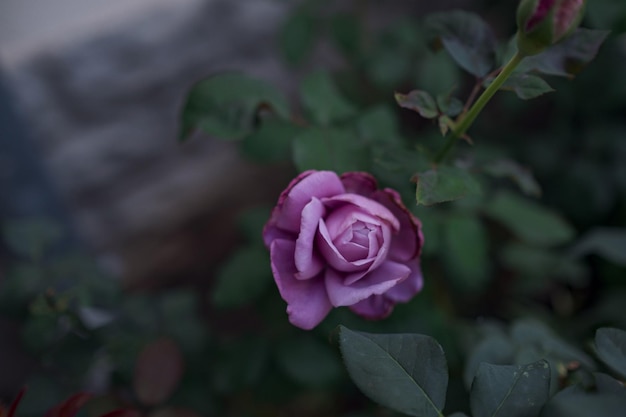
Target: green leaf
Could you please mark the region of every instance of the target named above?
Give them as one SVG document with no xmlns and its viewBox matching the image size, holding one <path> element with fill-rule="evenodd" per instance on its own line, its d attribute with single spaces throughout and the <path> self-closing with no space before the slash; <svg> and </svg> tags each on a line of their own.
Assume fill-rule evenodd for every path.
<svg viewBox="0 0 626 417">
<path fill-rule="evenodd" d="M 297 168 L 301 171 L 312 169 L 321 170 L 331 170 L 341 173 L 351 171 L 368 170 L 369 162 L 369 150 L 359 143 L 357 135 L 353 131 L 341 129 L 310 128 L 298 135 L 294 141 L 293 158 Z"/>
<path fill-rule="evenodd" d="M 396 101 L 400 107 L 418 112 L 423 117 L 429 119 L 435 118 L 440 114 L 435 100 L 428 92 L 419 90 L 413 90 L 406 95 L 399 93 L 394 94 Z"/>
<path fill-rule="evenodd" d="M 253 246 L 251 247 L 245 247 L 237 252 L 221 267 L 216 277 L 216 286 L 212 295 L 212 301 L 216 307 L 225 308 L 238 307 L 260 296 L 268 287 L 272 281 L 272 276 L 269 267 L 269 257 L 266 250 L 261 247 Z"/>
<path fill-rule="evenodd" d="M 280 29 L 279 38 L 280 50 L 287 63 L 293 66 L 301 64 L 311 54 L 317 35 L 317 18 L 308 10 L 302 7 L 302 9 L 290 15 L 285 21 Z"/>
<path fill-rule="evenodd" d="M 621 375 L 621 377 L 626 378 L 626 331 L 614 328 L 601 328 L 596 331 L 595 342 L 596 351 L 599 358 L 607 365 L 616 372 Z"/>
<path fill-rule="evenodd" d="M 317 339 L 311 336 L 300 336 L 296 338 L 289 339 L 280 344 L 276 351 L 276 360 L 281 369 L 295 382 L 306 386 L 317 387 L 330 385 L 340 380 L 343 372 L 341 363 L 336 353 L 328 343 L 323 343 Z"/>
<path fill-rule="evenodd" d="M 551 398 L 542 411 L 540 417 L 588 417 L 611 416 L 621 416 L 626 408 L 626 397 L 612 394 L 596 393 L 581 393 L 569 387 Z"/>
<path fill-rule="evenodd" d="M 453 117 L 458 116 L 463 110 L 464 105 L 460 100 L 455 97 L 452 97 L 450 93 L 444 94 L 438 94 L 436 99 L 437 105 L 441 112 L 448 116 Z"/>
<path fill-rule="evenodd" d="M 272 118 L 273 119 L 264 120 L 259 128 L 249 135 L 244 138 L 242 142 L 242 152 L 252 160 L 265 163 L 272 163 L 287 160 L 291 157 L 293 139 L 304 129 L 288 121 Z"/>
<path fill-rule="evenodd" d="M 487 233 L 483 224 L 479 218 L 472 216 L 453 215 L 446 218 L 444 225 L 445 250 L 443 252 L 444 265 L 449 274 L 455 288 L 464 292 L 474 293 L 483 289 L 489 281 L 490 275 L 490 263 Z"/>
<path fill-rule="evenodd" d="M 440 43 L 463 69 L 478 77 L 483 77 L 489 73 L 494 66 L 496 45 L 495 36 L 490 28 L 478 15 L 460 10 L 448 12 L 434 13 L 428 16 L 424 23 L 430 36 L 431 43 Z"/>
<path fill-rule="evenodd" d="M 360 55 L 361 49 L 361 36 L 362 32 L 361 23 L 355 14 L 342 14 L 333 15 L 330 21 L 330 38 L 342 54 L 350 60 L 355 60 Z"/>
<path fill-rule="evenodd" d="M 568 223 L 552 211 L 538 204 L 508 192 L 502 191 L 496 195 L 490 203 L 486 205 L 485 211 L 487 215 L 507 226 L 517 237 L 528 243 L 543 246 L 554 246 L 568 242 L 574 237 L 575 231 Z"/>
<path fill-rule="evenodd" d="M 595 228 L 578 241 L 575 246 L 571 249 L 571 256 L 576 257 L 580 257 L 589 254 L 595 254 L 601 256 L 610 261 L 626 267 L 626 228 Z"/>
<path fill-rule="evenodd" d="M 270 84 L 238 73 L 222 73 L 207 78 L 195 84 L 191 89 L 188 95 L 183 109 L 181 131 L 178 139 L 183 141 L 189 138 L 194 129 L 199 128 L 208 134 L 221 139 L 241 139 L 253 131 L 258 112 L 262 109 L 268 109 L 272 111 L 278 116 L 285 119 L 289 117 L 289 106 L 285 97 Z"/>
<path fill-rule="evenodd" d="M 355 332 L 340 325 L 340 346 L 345 364 L 353 381 L 371 399 L 389 408 L 412 416 L 429 417 L 439 417 L 444 406 L 448 379 L 448 370 L 443 350 L 435 340 L 425 335 L 409 334 L 398 334 L 390 335 Z"/>
<path fill-rule="evenodd" d="M 484 172 L 496 178 L 510 178 L 525 194 L 536 197 L 541 196 L 541 189 L 533 175 L 528 169 L 509 159 L 501 159 L 488 164 L 484 168 Z"/>
<path fill-rule="evenodd" d="M 323 126 L 327 126 L 335 122 L 341 121 L 353 116 L 356 112 L 356 108 L 342 95 L 336 87 L 333 81 L 327 72 L 317 71 L 308 75 L 303 81 L 301 87 L 301 98 L 303 107 L 308 115 L 314 123 Z"/>
<path fill-rule="evenodd" d="M 576 361 L 589 370 L 593 370 L 594 366 L 594 362 L 590 357 L 580 350 L 572 346 L 559 337 L 548 327 L 544 324 L 536 320 L 530 319 L 522 319 L 513 323 L 510 331 L 512 340 L 520 347 L 526 347 L 531 346 L 535 347 L 540 356 L 535 358 L 548 357 L 556 359 L 562 363 Z"/>
<path fill-rule="evenodd" d="M 521 99 L 526 100 L 535 98 L 547 93 L 555 91 L 546 81 L 536 75 L 524 74 L 512 74 L 505 82 L 502 87 L 503 90 L 513 91 Z"/>
<path fill-rule="evenodd" d="M 521 62 L 516 71 L 520 73 L 532 71 L 537 71 L 544 74 L 561 76 L 572 77 L 579 73 L 585 65 L 594 59 L 600 47 L 608 35 L 609 31 L 578 28 L 572 35 L 541 53 L 533 56 L 527 57 Z"/>
<path fill-rule="evenodd" d="M 495 365 L 482 363 L 472 384 L 470 396 L 470 405 L 473 417 L 520 417 L 537 416 L 549 397 L 550 375 L 550 367 L 547 361 L 542 360 L 524 365 Z"/>
<path fill-rule="evenodd" d="M 509 338 L 499 334 L 493 334 L 486 337 L 475 346 L 473 348 L 469 354 L 465 367 L 463 377 L 466 387 L 470 388 L 473 380 L 482 362 L 498 365 L 508 365 L 514 362 L 515 347 Z"/>
<path fill-rule="evenodd" d="M 443 166 L 417 174 L 416 200 L 418 204 L 429 205 L 437 203 L 451 201 L 465 197 L 480 195 L 480 184 L 465 169 L 454 167 Z"/>
</svg>

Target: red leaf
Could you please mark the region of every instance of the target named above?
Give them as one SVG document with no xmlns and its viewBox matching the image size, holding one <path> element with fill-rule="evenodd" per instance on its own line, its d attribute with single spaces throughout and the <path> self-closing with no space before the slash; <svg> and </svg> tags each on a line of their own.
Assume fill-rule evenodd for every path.
<svg viewBox="0 0 626 417">
<path fill-rule="evenodd" d="M 10 407 L 8 412 L 7 417 L 14 417 L 17 408 L 20 402 L 26 391 L 26 387 L 23 387 L 19 392 L 12 403 Z M 2 408 L 0 408 L 0 411 L 2 411 Z"/>
<path fill-rule="evenodd" d="M 54 407 L 48 411 L 45 415 L 45 417 L 74 417 L 79 410 L 92 398 L 91 394 L 83 392 L 73 395 L 63 402 Z"/>
</svg>

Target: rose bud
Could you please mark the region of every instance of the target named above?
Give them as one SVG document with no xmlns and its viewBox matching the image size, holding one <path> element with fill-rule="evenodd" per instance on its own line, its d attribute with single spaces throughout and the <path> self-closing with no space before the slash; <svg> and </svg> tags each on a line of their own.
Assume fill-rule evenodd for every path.
<svg viewBox="0 0 626 417">
<path fill-rule="evenodd" d="M 557 43 L 569 35 L 579 25 L 584 13 L 586 0 L 521 0 L 517 10 L 517 23 L 518 27 L 517 38 L 518 50 L 525 56 L 534 55 Z"/>
<path fill-rule="evenodd" d="M 320 323 L 333 307 L 348 306 L 354 312 L 368 319 L 380 319 L 389 315 L 396 303 L 407 302 L 421 290 L 423 283 L 419 257 L 423 243 L 420 223 L 402 203 L 398 193 L 390 189 L 378 189 L 376 180 L 368 173 L 352 172 L 341 175 L 328 171 L 307 171 L 296 177 L 282 193 L 263 232 L 264 244 L 269 248 L 273 275 L 281 296 L 287 303 L 287 313 L 292 324 L 303 329 L 311 329 Z"/>
</svg>

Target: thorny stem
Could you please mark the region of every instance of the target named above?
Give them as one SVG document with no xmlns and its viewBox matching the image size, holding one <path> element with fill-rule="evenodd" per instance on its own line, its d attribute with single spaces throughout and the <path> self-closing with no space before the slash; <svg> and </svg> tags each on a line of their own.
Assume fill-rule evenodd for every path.
<svg viewBox="0 0 626 417">
<path fill-rule="evenodd" d="M 437 164 L 441 163 L 460 138 L 464 136 L 467 131 L 485 106 L 493 96 L 501 87 L 524 57 L 523 55 L 518 52 L 511 59 L 502 69 L 498 75 L 480 96 L 467 113 L 462 113 L 456 123 L 455 128 L 450 135 L 443 147 L 435 157 L 433 162 Z"/>
</svg>

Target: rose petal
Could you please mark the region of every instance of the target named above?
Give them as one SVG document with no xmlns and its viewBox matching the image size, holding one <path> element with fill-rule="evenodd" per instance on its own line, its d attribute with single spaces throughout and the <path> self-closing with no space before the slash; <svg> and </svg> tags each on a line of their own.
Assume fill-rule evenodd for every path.
<svg viewBox="0 0 626 417">
<path fill-rule="evenodd" d="M 396 191 L 389 189 L 384 189 L 373 194 L 373 198 L 387 208 L 399 221 L 400 226 L 398 232 L 394 237 L 392 241 L 389 253 L 391 258 L 398 261 L 408 261 L 419 256 L 423 243 L 423 237 L 419 220 L 407 209 L 402 202 L 400 196 Z"/>
<path fill-rule="evenodd" d="M 273 241 L 277 239 L 290 240 L 294 240 L 296 237 L 295 233 L 285 231 L 277 227 L 269 221 L 265 225 L 262 233 L 265 246 L 269 249 Z"/>
<path fill-rule="evenodd" d="M 416 259 L 405 265 L 411 269 L 411 272 L 408 278 L 398 284 L 385 293 L 384 296 L 395 303 L 405 303 L 411 300 L 416 294 L 420 292 L 423 287 L 423 279 L 419 259 Z"/>
<path fill-rule="evenodd" d="M 319 279 L 298 280 L 294 277 L 297 272 L 294 261 L 295 243 L 287 240 L 275 240 L 272 244 L 270 250 L 272 271 L 281 296 L 288 303 L 287 310 L 291 324 L 306 330 L 312 329 L 324 319 L 332 307 L 327 296 L 324 281 L 320 275 Z"/>
<path fill-rule="evenodd" d="M 327 228 L 325 221 L 321 218 L 318 228 L 319 233 L 317 234 L 316 245 L 327 262 L 334 268 L 338 270 L 348 272 L 363 271 L 367 269 L 370 265 L 374 263 L 375 258 L 368 258 L 352 261 L 348 261 L 341 253 L 335 245 Z"/>
<path fill-rule="evenodd" d="M 377 180 L 371 175 L 364 172 L 348 172 L 341 175 L 340 178 L 344 186 L 347 193 L 358 194 L 367 197 L 377 190 Z"/>
<path fill-rule="evenodd" d="M 298 271 L 296 275 L 296 279 L 308 279 L 314 277 L 320 273 L 324 267 L 323 260 L 314 252 L 314 242 L 320 220 L 325 213 L 325 208 L 319 199 L 314 197 L 303 209 L 300 229 L 300 233 L 296 241 L 295 253 L 294 257 L 296 267 Z"/>
<path fill-rule="evenodd" d="M 381 226 L 383 223 L 380 218 L 374 216 L 356 206 L 348 204 L 333 211 L 324 219 L 329 235 L 333 241 L 345 233 L 345 231 L 353 227 L 355 223 L 360 222 L 371 228 Z"/>
<path fill-rule="evenodd" d="M 359 315 L 367 319 L 376 320 L 385 318 L 393 311 L 394 303 L 383 295 L 373 295 L 369 297 L 351 306 L 350 305 L 350 310 Z"/>
<path fill-rule="evenodd" d="M 382 265 L 351 285 L 345 285 L 344 281 L 345 275 L 340 272 L 330 268 L 326 270 L 325 280 L 328 297 L 332 305 L 336 307 L 341 306 L 350 306 L 358 302 L 375 294 L 382 294 L 408 277 L 411 271 L 407 266 L 393 262 L 387 260 Z"/>
<path fill-rule="evenodd" d="M 320 198 L 334 196 L 338 194 L 343 194 L 345 190 L 339 178 L 336 173 L 329 171 L 307 171 L 291 182 L 287 189 L 282 193 L 278 203 L 279 211 L 273 218 L 276 222 L 277 226 L 287 231 L 298 232 L 300 227 L 302 211 L 306 205 L 310 202 L 313 197 Z"/>
<path fill-rule="evenodd" d="M 397 231 L 400 226 L 398 219 L 394 216 L 390 210 L 380 203 L 372 199 L 355 194 L 347 193 L 321 199 L 324 204 L 329 208 L 333 209 L 345 203 L 349 203 L 357 207 L 362 211 L 387 222 Z"/>
</svg>

